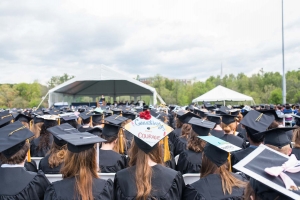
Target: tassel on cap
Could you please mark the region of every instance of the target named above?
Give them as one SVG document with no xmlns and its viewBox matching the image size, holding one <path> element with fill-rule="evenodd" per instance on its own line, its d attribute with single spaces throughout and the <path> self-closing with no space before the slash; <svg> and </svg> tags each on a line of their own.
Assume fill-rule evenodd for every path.
<svg viewBox="0 0 300 200">
<path fill-rule="evenodd" d="M 31 159 L 30 148 L 27 153 L 27 162 L 31 162 Z M 27 138 L 26 142 L 29 143 L 29 140 Z"/>
<path fill-rule="evenodd" d="M 168 136 L 166 136 L 166 138 L 165 136 L 163 140 L 164 148 L 164 162 L 166 162 L 171 159 L 169 147 Z"/>
<path fill-rule="evenodd" d="M 119 152 L 122 154 L 124 154 L 124 146 L 123 142 L 124 136 L 123 135 L 123 131 L 121 128 L 119 131 Z"/>
<path fill-rule="evenodd" d="M 228 158 L 227 158 L 229 165 L 229 172 L 232 172 L 231 163 L 231 155 L 232 154 L 228 153 Z"/>
</svg>

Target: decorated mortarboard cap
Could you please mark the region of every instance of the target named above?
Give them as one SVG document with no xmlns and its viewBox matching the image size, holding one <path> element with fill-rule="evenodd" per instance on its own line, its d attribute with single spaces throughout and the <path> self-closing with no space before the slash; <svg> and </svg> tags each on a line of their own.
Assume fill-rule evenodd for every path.
<svg viewBox="0 0 300 200">
<path fill-rule="evenodd" d="M 294 155 L 288 156 L 281 153 L 266 146 L 262 144 L 259 146 L 247 156 L 235 165 L 232 167 L 237 170 L 242 172 L 251 177 L 250 183 L 257 197 L 261 199 L 300 199 L 300 172 L 295 170 L 299 164 L 299 162 Z M 285 181 L 288 181 L 287 185 L 285 185 Z M 280 178 L 284 176 L 284 180 Z"/>
<path fill-rule="evenodd" d="M 67 146 L 68 150 L 74 153 L 79 153 L 94 147 L 95 142 L 96 143 L 104 142 L 107 141 L 97 136 L 87 132 L 82 132 L 80 133 L 68 134 L 64 134 L 60 135 L 60 138 L 65 141 L 67 142 Z"/>
<path fill-rule="evenodd" d="M 148 153 L 155 147 L 158 142 L 166 137 L 169 133 L 173 131 L 173 129 L 172 128 L 161 121 L 154 117 L 152 117 L 145 119 L 142 115 L 131 122 L 125 125 L 125 129 L 134 135 L 134 140 L 136 145 L 143 151 L 147 154 Z"/>
<path fill-rule="evenodd" d="M 178 117 L 179 120 L 183 123 L 188 123 L 191 118 L 193 117 L 200 118 L 199 116 L 195 114 L 190 112 L 186 112 L 186 113 Z"/>
<path fill-rule="evenodd" d="M 4 112 L 0 112 L 0 127 L 8 123 L 12 120 L 13 120 L 13 118 L 12 114 L 9 113 L 9 111 L 2 111 Z"/>
<path fill-rule="evenodd" d="M 208 120 L 203 120 L 198 118 L 192 117 L 189 121 L 188 123 L 192 125 L 192 128 L 194 132 L 200 136 L 207 136 L 212 128 L 214 128 L 215 124 L 214 122 L 206 121 Z"/>
<path fill-rule="evenodd" d="M 266 136 L 265 137 L 264 144 L 267 144 L 275 146 L 279 148 L 283 148 L 282 147 L 287 145 L 291 143 L 291 142 L 287 135 L 287 131 L 289 131 L 294 129 L 296 128 L 290 127 L 278 127 L 280 128 L 276 128 L 268 130 L 262 133 Z"/>
<path fill-rule="evenodd" d="M 60 117 L 57 115 L 42 115 L 44 116 L 40 116 L 44 119 L 44 126 L 47 128 L 55 126 L 59 123 L 57 121 Z"/>
<path fill-rule="evenodd" d="M 88 132 L 94 135 L 101 136 L 103 131 L 104 130 L 100 127 L 95 127 L 87 131 Z"/>
<path fill-rule="evenodd" d="M 217 124 L 221 124 L 221 116 L 212 114 L 208 114 L 207 116 L 207 120 L 213 122 Z"/>
<path fill-rule="evenodd" d="M 75 128 L 67 123 L 60 125 L 49 128 L 46 130 L 49 131 L 54 137 L 54 141 L 58 146 L 62 146 L 66 144 L 67 144 L 67 142 L 63 140 L 62 140 L 60 136 L 64 134 L 72 134 L 79 133 L 79 131 Z"/>
<path fill-rule="evenodd" d="M 250 134 L 258 139 L 262 137 L 263 137 L 264 134 L 262 132 L 266 131 L 270 125 L 274 120 L 274 116 L 270 115 L 272 116 L 266 115 L 264 114 L 254 110 L 251 110 L 241 121 L 240 123 L 245 126 L 247 133 Z"/>
<path fill-rule="evenodd" d="M 120 116 L 121 115 L 111 115 L 113 116 L 106 117 L 105 120 L 106 121 L 112 124 L 117 125 L 121 125 L 121 123 L 122 123 L 127 120 L 128 120 L 128 118 Z"/>
<path fill-rule="evenodd" d="M 34 134 L 19 121 L 17 121 L 4 127 L 0 128 L 0 151 L 6 158 L 10 158 L 11 157 L 21 149 L 24 145 L 26 140 L 34 136 Z"/>
<path fill-rule="evenodd" d="M 227 125 L 231 124 L 231 123 L 235 122 L 236 116 L 226 114 L 222 114 L 222 123 L 226 124 Z"/>
<path fill-rule="evenodd" d="M 205 156 L 209 159 L 219 167 L 226 163 L 228 157 L 228 153 L 239 150 L 241 150 L 242 149 L 228 142 L 214 136 L 197 136 L 201 139 L 207 142 L 206 147 L 205 145 L 204 152 Z"/>
</svg>

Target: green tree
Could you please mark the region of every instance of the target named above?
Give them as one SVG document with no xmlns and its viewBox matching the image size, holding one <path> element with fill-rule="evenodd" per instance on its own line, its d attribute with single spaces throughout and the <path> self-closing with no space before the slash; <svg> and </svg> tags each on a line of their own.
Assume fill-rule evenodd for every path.
<svg viewBox="0 0 300 200">
<path fill-rule="evenodd" d="M 279 104 L 282 102 L 282 90 L 279 88 L 274 89 L 270 94 L 270 97 L 268 103 Z"/>
<path fill-rule="evenodd" d="M 75 77 L 73 75 L 69 75 L 65 73 L 63 74 L 65 75 L 59 76 L 52 76 L 50 80 L 48 81 L 47 85 L 49 89 L 51 89 L 71 79 Z"/>
</svg>

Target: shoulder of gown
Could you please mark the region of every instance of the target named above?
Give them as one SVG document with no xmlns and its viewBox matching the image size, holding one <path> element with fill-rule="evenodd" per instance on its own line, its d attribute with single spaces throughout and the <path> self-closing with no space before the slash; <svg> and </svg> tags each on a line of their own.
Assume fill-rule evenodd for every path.
<svg viewBox="0 0 300 200">
<path fill-rule="evenodd" d="M 169 168 L 164 167 L 160 165 L 153 166 L 153 175 L 155 178 L 152 177 L 151 181 L 152 187 L 151 197 L 146 198 L 149 199 L 164 200 L 175 199 L 181 199 L 182 194 L 185 184 L 181 173 L 176 171 Z M 114 182 L 114 195 L 115 199 L 130 200 L 135 199 L 136 195 L 135 177 L 134 176 L 135 171 L 135 167 L 131 167 L 120 171 L 116 174 Z"/>
<path fill-rule="evenodd" d="M 200 173 L 200 171 L 202 163 L 202 154 L 201 152 L 197 153 L 190 150 L 184 150 L 180 155 L 179 153 L 179 158 L 177 163 L 176 170 L 181 172 L 182 174 L 191 173 Z"/>
<path fill-rule="evenodd" d="M 22 199 L 42 199 L 44 198 L 44 194 L 47 188 L 50 184 L 50 183 L 42 171 L 38 171 L 37 173 L 32 172 L 28 172 L 33 178 L 27 185 L 23 190 L 18 193 L 14 195 L 1 195 L 0 193 L 0 199 L 3 200 Z"/>
</svg>

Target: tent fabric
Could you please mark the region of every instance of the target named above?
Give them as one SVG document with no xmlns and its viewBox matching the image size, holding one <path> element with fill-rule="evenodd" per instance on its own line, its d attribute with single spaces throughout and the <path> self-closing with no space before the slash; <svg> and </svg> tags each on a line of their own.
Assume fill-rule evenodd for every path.
<svg viewBox="0 0 300 200">
<path fill-rule="evenodd" d="M 253 98 L 249 96 L 242 94 L 227 88 L 220 85 L 218 86 L 204 94 L 196 98 L 191 102 L 195 103 L 194 102 L 213 101 L 249 101 L 253 102 Z"/>
<path fill-rule="evenodd" d="M 69 80 L 62 84 L 50 90 L 49 91 L 49 106 L 53 105 L 57 101 L 63 101 L 63 96 L 72 96 L 74 100 L 74 98 L 78 96 L 86 96 L 95 97 L 103 95 L 115 97 L 120 96 L 132 96 L 149 95 L 153 97 L 152 103 L 155 105 L 157 102 L 157 97 L 161 103 L 165 103 L 161 97 L 159 96 L 154 88 L 139 81 L 132 78 L 128 77 L 121 72 L 115 70 L 109 67 L 101 65 L 100 67 L 92 71 L 92 73 L 86 73 Z"/>
</svg>

